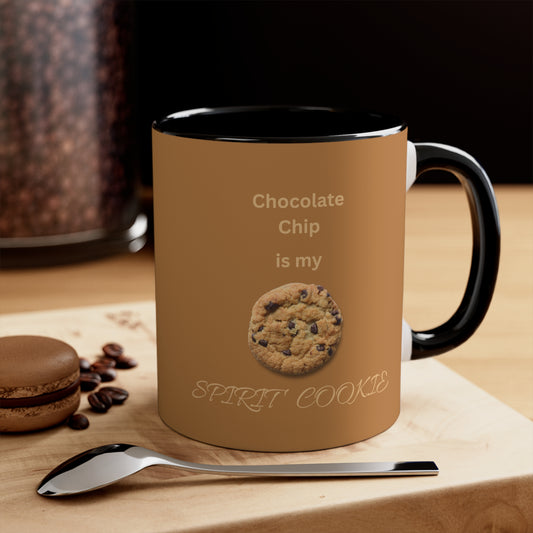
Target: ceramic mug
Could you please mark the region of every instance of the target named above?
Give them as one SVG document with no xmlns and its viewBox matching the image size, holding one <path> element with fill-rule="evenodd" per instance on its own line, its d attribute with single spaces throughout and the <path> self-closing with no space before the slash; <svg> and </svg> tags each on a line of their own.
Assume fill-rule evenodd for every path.
<svg viewBox="0 0 533 533">
<path fill-rule="evenodd" d="M 299 451 L 329 448 L 364 440 L 392 426 L 400 411 L 400 360 L 436 355 L 456 347 L 472 335 L 488 309 L 497 277 L 500 239 L 498 215 L 494 194 L 486 173 L 471 156 L 455 148 L 437 144 L 408 142 L 406 124 L 393 117 L 334 108 L 251 106 L 185 110 L 153 123 L 154 205 L 159 412 L 163 421 L 173 430 L 197 440 L 226 447 L 260 451 Z M 473 225 L 473 248 L 470 275 L 462 302 L 449 321 L 429 331 L 412 331 L 402 319 L 405 207 L 405 194 L 415 177 L 429 169 L 448 170 L 460 180 L 468 196 Z"/>
</svg>

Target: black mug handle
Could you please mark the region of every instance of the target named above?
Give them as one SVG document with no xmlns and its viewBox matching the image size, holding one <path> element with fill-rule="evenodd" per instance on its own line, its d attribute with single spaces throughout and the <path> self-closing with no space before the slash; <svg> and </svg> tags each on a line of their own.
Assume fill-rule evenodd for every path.
<svg viewBox="0 0 533 533">
<path fill-rule="evenodd" d="M 473 246 L 470 272 L 464 296 L 458 308 L 449 320 L 436 328 L 425 331 L 412 331 L 412 348 L 411 359 L 417 359 L 440 354 L 460 345 L 470 337 L 481 323 L 488 309 L 493 295 L 499 266 L 500 246 L 500 227 L 495 195 L 490 181 L 485 171 L 473 157 L 461 150 L 450 146 L 433 143 L 414 143 L 416 151 L 417 177 L 428 170 L 437 169 L 452 173 L 461 183 L 467 194 L 472 222 Z"/>
</svg>

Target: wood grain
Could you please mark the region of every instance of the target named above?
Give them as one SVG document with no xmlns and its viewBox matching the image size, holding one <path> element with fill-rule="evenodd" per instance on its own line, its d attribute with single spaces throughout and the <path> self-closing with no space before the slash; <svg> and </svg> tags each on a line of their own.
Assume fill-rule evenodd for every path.
<svg viewBox="0 0 533 533">
<path fill-rule="evenodd" d="M 495 188 L 501 221 L 502 247 L 497 285 L 488 313 L 474 336 L 461 346 L 439 357 L 440 361 L 533 420 L 533 186 L 500 186 Z M 404 316 L 413 329 L 427 329 L 442 323 L 454 312 L 460 301 L 467 280 L 471 250 L 471 229 L 466 197 L 459 186 L 421 186 L 410 191 L 407 199 Z"/>
<path fill-rule="evenodd" d="M 487 316 L 475 335 L 462 346 L 438 358 L 442 362 L 523 414 L 533 420 L 533 185 L 497 185 L 495 190 L 501 218 L 502 236 L 502 250 L 500 270 L 495 295 Z M 407 194 L 404 316 L 414 329 L 433 327 L 449 318 L 459 303 L 468 273 L 471 247 L 470 219 L 465 195 L 459 186 L 415 185 Z M 149 247 L 137 254 L 116 256 L 92 262 L 50 268 L 0 271 L 0 314 L 154 299 L 153 253 Z"/>
<path fill-rule="evenodd" d="M 533 423 L 433 359 L 403 363 L 401 415 L 393 428 L 363 443 L 317 452 L 282 454 L 253 453 L 218 448 L 187 439 L 168 429 L 157 416 L 156 377 L 155 310 L 153 301 L 5 315 L 1 318 L 2 330 L 14 334 L 33 333 L 58 337 L 72 344 L 83 357 L 93 358 L 107 341 L 121 342 L 140 363 L 137 368 L 121 371 L 116 383 L 132 393 L 126 403 L 100 415 L 90 411 L 85 397 L 80 408 L 90 417 L 91 426 L 86 431 L 75 431 L 63 426 L 37 433 L 0 436 L 0 502 L 3 526 L 10 531 L 72 531 L 147 532 L 282 531 L 286 532 L 405 531 L 413 532 L 528 531 L 533 527 L 533 456 Z M 289 480 L 228 478 L 182 473 L 163 467 L 150 468 L 113 486 L 73 498 L 45 499 L 34 492 L 39 480 L 59 462 L 83 450 L 109 442 L 131 442 L 188 460 L 217 463 L 266 463 L 434 459 L 442 470 L 437 477 L 400 478 Z"/>
</svg>

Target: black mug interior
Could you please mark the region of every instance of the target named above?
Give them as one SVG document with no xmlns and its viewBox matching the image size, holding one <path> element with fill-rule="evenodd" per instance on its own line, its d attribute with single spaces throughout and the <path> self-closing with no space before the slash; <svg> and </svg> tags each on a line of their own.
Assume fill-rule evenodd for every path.
<svg viewBox="0 0 533 533">
<path fill-rule="evenodd" d="M 406 125 L 396 117 L 340 108 L 297 106 L 242 106 L 236 107 L 202 108 L 174 113 L 154 123 L 154 128 L 163 133 L 185 137 L 227 141 L 254 142 L 322 142 L 387 136 L 405 129 Z"/>
</svg>

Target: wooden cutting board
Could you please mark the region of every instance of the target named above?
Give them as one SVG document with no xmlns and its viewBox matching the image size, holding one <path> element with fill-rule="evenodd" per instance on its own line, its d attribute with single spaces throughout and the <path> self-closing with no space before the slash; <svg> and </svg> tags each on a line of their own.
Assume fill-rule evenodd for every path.
<svg viewBox="0 0 533 533">
<path fill-rule="evenodd" d="M 121 371 L 114 384 L 130 391 L 128 402 L 100 415 L 89 410 L 85 393 L 80 408 L 90 419 L 90 428 L 79 432 L 63 426 L 32 434 L 0 435 L 0 531 L 109 532 L 247 532 L 251 531 L 314 532 L 468 532 L 495 531 L 524 532 L 533 530 L 533 423 L 433 359 L 409 362 L 402 365 L 402 411 L 397 423 L 385 433 L 361 443 L 325 451 L 287 454 L 246 452 L 224 449 L 192 441 L 168 429 L 157 416 L 156 379 L 155 309 L 152 301 L 127 304 L 0 316 L 0 335 L 27 334 L 50 335 L 73 345 L 81 356 L 93 359 L 109 341 L 123 344 L 128 354 L 140 361 L 138 368 Z M 218 463 L 258 463 L 435 460 L 441 471 L 436 477 L 288 480 L 231 478 L 184 473 L 164 467 L 153 467 L 110 487 L 75 497 L 48 499 L 36 495 L 35 489 L 41 478 L 61 461 L 88 448 L 112 442 L 136 444 L 191 461 Z"/>
</svg>

